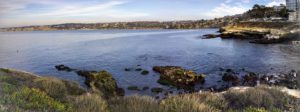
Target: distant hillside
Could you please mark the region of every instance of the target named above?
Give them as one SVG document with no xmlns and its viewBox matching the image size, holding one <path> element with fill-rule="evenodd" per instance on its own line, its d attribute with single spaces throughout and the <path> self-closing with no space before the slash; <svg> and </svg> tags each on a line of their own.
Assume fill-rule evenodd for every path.
<svg viewBox="0 0 300 112">
<path fill-rule="evenodd" d="M 287 10 L 285 6 L 282 5 L 277 7 L 268 7 L 261 5 L 254 5 L 252 9 L 242 14 L 230 16 L 226 16 L 221 18 L 217 18 L 209 20 L 181 21 L 171 21 L 165 22 L 153 21 L 149 21 L 127 22 L 123 22 L 101 23 L 92 23 L 88 24 L 80 23 L 72 23 L 62 24 L 52 25 L 34 26 L 16 27 L 8 28 L 4 28 L 0 29 L 0 31 L 36 31 L 41 30 L 45 31 L 52 30 L 75 30 L 96 29 L 189 29 L 210 28 L 218 28 L 223 27 L 229 24 L 236 23 L 240 21 L 248 21 L 252 19 L 257 20 L 263 20 L 263 18 L 269 18 L 274 17 L 287 18 L 288 16 Z"/>
</svg>

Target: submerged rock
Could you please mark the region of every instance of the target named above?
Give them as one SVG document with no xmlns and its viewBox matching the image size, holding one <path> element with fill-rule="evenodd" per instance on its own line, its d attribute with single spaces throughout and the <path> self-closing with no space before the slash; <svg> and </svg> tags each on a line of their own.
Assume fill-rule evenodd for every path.
<svg viewBox="0 0 300 112">
<path fill-rule="evenodd" d="M 130 86 L 126 89 L 130 90 L 134 90 L 139 91 L 141 90 L 137 87 L 139 86 Z"/>
<path fill-rule="evenodd" d="M 152 88 L 151 91 L 155 93 L 160 93 L 164 90 L 162 88 L 156 87 L 157 88 Z"/>
<path fill-rule="evenodd" d="M 145 70 L 144 70 L 140 73 L 143 75 L 148 75 L 149 73 L 149 71 Z"/>
<path fill-rule="evenodd" d="M 131 69 L 130 68 L 126 68 L 123 70 L 127 71 L 131 71 Z"/>
<path fill-rule="evenodd" d="M 60 65 L 56 65 L 55 68 L 59 71 L 65 71 L 70 72 L 74 70 L 75 69 L 72 69 L 69 67 L 62 64 Z"/>
<path fill-rule="evenodd" d="M 202 36 L 204 37 L 201 39 L 210 39 L 219 37 L 220 35 L 211 34 L 207 34 Z"/>
<path fill-rule="evenodd" d="M 134 70 L 136 71 L 142 71 L 142 68 L 138 68 L 136 69 Z"/>
<path fill-rule="evenodd" d="M 156 66 L 152 68 L 154 71 L 160 73 L 160 78 L 158 81 L 158 83 L 165 85 L 171 85 L 180 88 L 187 89 L 191 89 L 193 88 L 195 84 L 201 82 L 202 84 L 205 80 L 205 75 L 201 74 L 202 75 L 199 75 L 196 73 L 190 70 L 186 70 L 180 67 L 176 66 Z"/>
<path fill-rule="evenodd" d="M 146 86 L 145 88 L 144 86 L 142 90 L 144 91 L 149 89 L 150 88 Z"/>
</svg>

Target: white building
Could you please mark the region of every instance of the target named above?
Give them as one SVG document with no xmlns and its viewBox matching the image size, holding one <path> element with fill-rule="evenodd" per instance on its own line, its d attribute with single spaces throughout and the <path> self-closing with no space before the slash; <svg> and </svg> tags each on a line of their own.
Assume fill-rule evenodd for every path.
<svg viewBox="0 0 300 112">
<path fill-rule="evenodd" d="M 286 4 L 287 8 L 290 12 L 289 13 L 289 20 L 292 21 L 300 21 L 300 0 L 286 0 Z"/>
</svg>

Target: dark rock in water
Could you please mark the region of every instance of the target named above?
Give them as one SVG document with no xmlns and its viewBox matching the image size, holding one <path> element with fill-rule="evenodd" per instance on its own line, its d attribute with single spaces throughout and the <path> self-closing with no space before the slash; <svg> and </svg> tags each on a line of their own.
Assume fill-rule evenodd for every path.
<svg viewBox="0 0 300 112">
<path fill-rule="evenodd" d="M 134 70 L 136 71 L 142 71 L 142 68 L 138 68 L 136 69 Z"/>
<path fill-rule="evenodd" d="M 236 86 L 240 84 L 240 80 L 238 76 L 235 76 L 237 75 L 230 70 L 230 72 L 227 72 L 223 74 L 222 80 L 227 82 L 231 82 L 233 86 Z M 228 69 L 227 71 L 229 71 Z"/>
<path fill-rule="evenodd" d="M 143 87 L 142 91 L 143 90 L 144 91 L 149 89 L 149 87 Z"/>
<path fill-rule="evenodd" d="M 77 73 L 77 74 L 84 77 L 88 77 L 92 74 L 97 73 L 97 71 L 90 71 L 80 70 L 75 72 Z"/>
<path fill-rule="evenodd" d="M 143 75 L 146 75 L 150 73 L 148 72 L 150 71 L 144 70 L 140 73 Z"/>
<path fill-rule="evenodd" d="M 134 90 L 139 91 L 141 90 L 136 86 L 130 86 L 126 89 L 130 90 Z"/>
<path fill-rule="evenodd" d="M 219 37 L 219 35 L 211 34 L 202 35 L 205 36 L 201 39 L 210 39 Z"/>
<path fill-rule="evenodd" d="M 69 67 L 61 64 L 62 65 L 56 65 L 55 68 L 59 71 L 65 71 L 70 72 L 74 70 Z"/>
<path fill-rule="evenodd" d="M 257 81 L 259 80 L 259 75 L 252 72 L 247 74 L 243 77 L 244 81 L 244 85 L 255 86 L 257 85 Z"/>
<path fill-rule="evenodd" d="M 117 88 L 117 95 L 120 96 L 124 96 L 125 94 L 125 90 L 122 88 Z"/>
<path fill-rule="evenodd" d="M 130 68 L 126 68 L 123 70 L 127 71 L 131 71 L 131 69 Z"/>
<path fill-rule="evenodd" d="M 226 69 L 226 72 L 233 72 L 233 70 L 231 69 Z"/>
<path fill-rule="evenodd" d="M 201 74 L 199 75 L 193 71 L 189 70 L 186 70 L 180 67 L 176 66 L 157 66 L 153 67 L 153 69 L 154 71 L 160 73 L 160 78 L 157 82 L 163 85 L 169 85 L 174 86 L 179 88 L 188 89 L 192 89 L 196 83 L 204 83 L 205 79 L 205 75 Z"/>
<path fill-rule="evenodd" d="M 164 90 L 162 88 L 156 87 L 157 88 L 152 88 L 151 91 L 155 93 L 160 93 Z"/>
</svg>

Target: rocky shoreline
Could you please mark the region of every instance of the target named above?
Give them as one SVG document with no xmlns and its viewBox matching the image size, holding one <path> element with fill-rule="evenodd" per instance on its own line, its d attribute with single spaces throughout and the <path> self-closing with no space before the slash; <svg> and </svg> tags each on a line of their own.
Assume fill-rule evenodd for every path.
<svg viewBox="0 0 300 112">
<path fill-rule="evenodd" d="M 225 91 L 232 87 L 243 86 L 249 87 L 253 87 L 261 85 L 278 86 L 286 87 L 290 89 L 300 89 L 300 84 L 299 71 L 292 70 L 288 73 L 283 73 L 271 75 L 255 73 L 253 72 L 249 72 L 244 70 L 245 74 L 243 75 L 231 69 L 224 69 L 220 69 L 221 73 L 221 79 L 220 81 L 225 83 L 226 85 L 219 86 L 215 86 L 203 88 L 199 89 L 202 91 L 219 92 Z M 157 81 L 159 84 L 167 86 L 171 88 L 175 87 L 179 90 L 181 89 L 185 90 L 183 92 L 179 92 L 179 94 L 187 93 L 191 93 L 200 91 L 193 86 L 198 85 L 205 85 L 205 78 L 208 74 L 198 74 L 191 70 L 187 70 L 179 66 L 154 66 L 152 70 L 160 75 L 160 77 Z M 109 72 L 105 71 L 99 71 L 101 72 L 94 71 L 90 71 L 74 69 L 64 65 L 58 65 L 54 67 L 59 71 L 72 72 L 78 73 L 77 74 L 86 78 L 85 83 L 91 90 L 96 91 L 107 91 L 103 94 L 109 97 L 110 95 L 117 96 L 124 96 L 125 92 L 123 88 L 118 87 L 115 80 Z M 144 91 L 150 89 L 154 93 L 160 93 L 164 91 L 164 89 L 159 87 L 150 88 L 148 87 L 139 87 L 139 85 L 136 85 L 127 87 L 128 90 L 133 91 Z M 166 93 L 162 96 L 156 96 L 157 99 L 163 98 L 167 97 L 170 93 L 174 93 L 171 91 Z M 123 70 L 128 71 L 130 68 L 126 68 Z M 143 71 L 139 68 L 135 70 Z M 105 80 L 106 82 L 100 81 Z"/>
<path fill-rule="evenodd" d="M 283 43 L 281 42 L 296 43 L 292 40 L 299 39 L 300 35 L 300 26 L 298 23 L 286 22 L 238 22 L 240 23 L 236 23 L 228 25 L 224 27 L 220 28 L 219 33 L 221 34 L 208 34 L 204 35 L 204 39 L 207 39 L 219 37 L 223 39 L 236 39 L 249 40 L 250 43 L 264 44 Z"/>
</svg>

